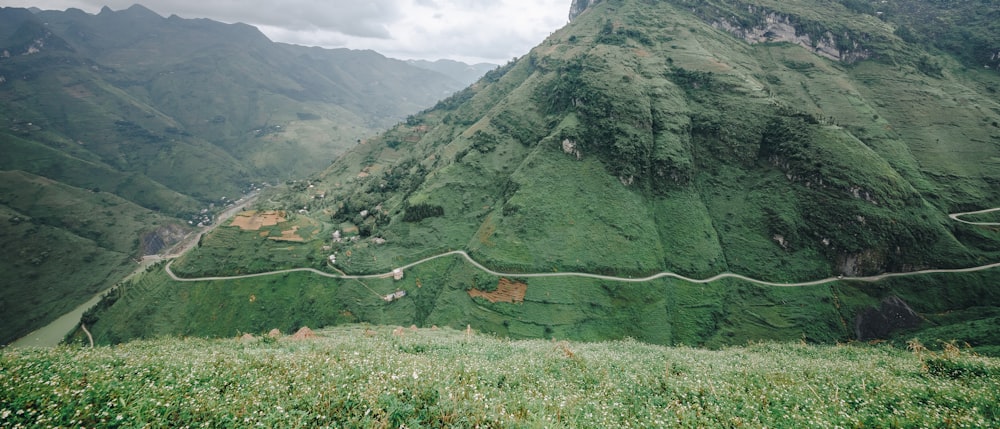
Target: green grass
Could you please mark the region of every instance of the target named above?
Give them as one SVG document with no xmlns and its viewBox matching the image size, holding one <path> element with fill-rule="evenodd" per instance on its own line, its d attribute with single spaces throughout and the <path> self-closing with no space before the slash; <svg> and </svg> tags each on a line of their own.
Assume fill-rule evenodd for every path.
<svg viewBox="0 0 1000 429">
<path fill-rule="evenodd" d="M 448 329 L 393 330 L 387 327 L 356 325 L 318 332 L 318 338 L 307 340 L 256 338 L 252 340 L 171 338 L 134 342 L 114 347 L 5 350 L 0 354 L 0 421 L 5 426 L 75 426 L 108 427 L 144 425 L 234 427 L 261 425 L 270 427 L 417 426 L 574 427 L 935 427 L 944 426 L 993 427 L 1000 423 L 1000 362 L 953 347 L 934 354 L 913 343 L 913 352 L 886 346 L 821 346 L 763 343 L 712 351 L 685 347 L 667 348 L 629 340 L 595 343 L 536 340 L 513 341 Z"/>
<path fill-rule="evenodd" d="M 579 162 L 561 155 L 549 146 L 544 146 L 526 158 L 511 177 L 519 186 L 517 191 L 495 211 L 488 221 L 495 224 L 481 227 L 494 230 L 492 234 L 481 234 L 469 247 L 495 265 L 514 264 L 530 269 L 572 271 L 646 273 L 658 271 L 664 259 L 664 252 L 658 240 L 657 229 L 642 198 L 629 192 L 625 186 L 603 172 L 603 166 L 593 160 Z M 504 215 L 505 210 L 514 210 L 512 214 Z"/>
</svg>

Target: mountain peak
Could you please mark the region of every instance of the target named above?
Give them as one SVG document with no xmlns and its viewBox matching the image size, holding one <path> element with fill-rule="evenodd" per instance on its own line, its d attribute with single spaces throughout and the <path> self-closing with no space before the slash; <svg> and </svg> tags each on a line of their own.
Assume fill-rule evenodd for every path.
<svg viewBox="0 0 1000 429">
<path fill-rule="evenodd" d="M 137 3 L 125 9 L 118 11 L 116 11 L 107 6 L 103 6 L 98 15 L 107 17 L 114 16 L 121 16 L 133 19 L 162 19 L 163 17 L 142 5 Z"/>
<path fill-rule="evenodd" d="M 133 13 L 155 14 L 157 13 L 148 8 L 140 4 L 136 3 L 124 10 Z"/>
</svg>

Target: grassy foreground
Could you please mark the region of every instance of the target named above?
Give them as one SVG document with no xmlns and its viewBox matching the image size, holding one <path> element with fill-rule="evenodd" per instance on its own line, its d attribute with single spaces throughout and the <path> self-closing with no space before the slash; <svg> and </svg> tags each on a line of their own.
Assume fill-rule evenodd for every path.
<svg viewBox="0 0 1000 429">
<path fill-rule="evenodd" d="M 757 344 L 714 351 L 681 347 L 670 348 L 634 342 L 576 343 L 543 340 L 513 341 L 453 330 L 370 328 L 356 325 L 320 331 L 314 339 L 264 338 L 238 340 L 168 339 L 134 342 L 112 347 L 11 350 L 0 351 L 0 427 L 84 426 L 89 427 L 179 426 L 354 427 L 666 427 L 997 427 L 1000 423 L 1000 361 L 951 347 L 934 354 L 913 343 L 910 351 L 884 346 L 812 346 L 800 344 Z"/>
</svg>

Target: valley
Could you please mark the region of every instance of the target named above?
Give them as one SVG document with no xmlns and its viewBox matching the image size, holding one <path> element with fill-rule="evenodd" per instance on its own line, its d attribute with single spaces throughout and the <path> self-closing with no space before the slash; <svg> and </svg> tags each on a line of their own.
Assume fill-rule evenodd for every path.
<svg viewBox="0 0 1000 429">
<path fill-rule="evenodd" d="M 123 279 L 134 267 L 133 260 L 158 253 L 194 229 L 207 224 L 237 196 L 269 184 L 280 184 L 326 167 L 335 157 L 382 129 L 466 85 L 465 81 L 370 52 L 309 48 L 272 42 L 251 26 L 160 16 L 138 4 L 124 10 L 88 14 L 78 10 L 52 12 L 0 7 L 0 52 L 0 151 L 0 242 L 4 243 L 0 271 L 6 280 L 0 294 L 0 343 L 5 344 L 49 322 Z"/>
<path fill-rule="evenodd" d="M 50 323 L 12 342 L 7 346 L 16 348 L 33 347 L 54 347 L 60 344 L 66 337 L 80 326 L 82 316 L 100 303 L 103 298 L 113 291 L 114 286 L 97 294 L 88 301 L 78 306 L 71 311 L 60 316 Z M 237 200 L 233 206 L 229 207 L 217 216 L 216 222 L 192 232 L 161 254 L 145 255 L 138 263 L 138 267 L 128 276 L 121 281 L 125 281 L 148 270 L 157 262 L 178 257 L 196 246 L 204 234 L 227 220 L 250 204 L 254 202 L 257 196 L 254 192 Z"/>
<path fill-rule="evenodd" d="M 228 16 L 260 19 L 263 27 L 160 15 L 140 5 L 98 13 L 0 7 L 0 372 L 0 427 L 189 427 L 1000 427 L 1000 78 L 1000 8 L 993 0 L 568 0 L 570 21 L 503 65 L 388 58 L 371 50 L 328 49 L 273 42 L 264 33 L 337 46 L 364 41 L 414 55 L 429 48 L 468 58 L 503 57 L 539 20 L 540 3 L 417 3 L 290 8 L 248 3 Z M 499 22 L 504 40 L 479 47 Z M 447 39 L 457 44 L 439 47 L 418 41 Z"/>
</svg>

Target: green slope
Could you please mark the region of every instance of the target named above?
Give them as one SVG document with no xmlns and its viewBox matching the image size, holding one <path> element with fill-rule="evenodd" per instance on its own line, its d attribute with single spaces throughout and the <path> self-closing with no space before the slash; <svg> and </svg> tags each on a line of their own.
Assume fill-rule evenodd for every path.
<svg viewBox="0 0 1000 429">
<path fill-rule="evenodd" d="M 445 234 L 422 234 L 421 241 L 440 241 L 438 247 L 466 246 L 470 223 L 481 225 L 493 235 L 467 245 L 487 260 L 523 266 L 526 271 L 546 268 L 639 274 L 663 270 L 705 275 L 722 269 L 775 280 L 970 265 L 974 255 L 955 239 L 947 212 L 966 207 L 990 207 L 998 202 L 989 190 L 998 177 L 991 160 L 997 156 L 996 128 L 974 126 L 998 114 L 980 108 L 955 108 L 953 100 L 932 95 L 958 92 L 987 107 L 997 103 L 977 93 L 966 75 L 944 80 L 912 75 L 918 70 L 869 60 L 853 65 L 830 61 L 789 43 L 748 45 L 663 3 L 654 6 L 612 2 L 599 4 L 520 61 L 495 74 L 496 83 L 466 90 L 462 106 L 429 111 L 358 151 L 358 156 L 328 170 L 323 182 L 347 183 L 367 161 L 385 171 L 331 192 L 346 197 L 334 200 L 332 209 L 382 206 L 388 215 L 376 220 L 375 235 L 403 240 L 439 223 L 450 225 Z M 673 263 L 663 249 L 692 241 L 685 233 L 703 237 L 688 247 L 705 253 L 689 255 L 705 265 L 690 272 L 691 262 Z M 441 205 L 444 217 L 415 223 L 401 221 L 408 205 Z M 691 216 L 691 226 L 656 213 L 691 213 L 692 207 L 705 213 Z M 397 176 L 416 176 L 413 189 L 388 189 Z M 946 122 L 926 121 L 926 113 L 950 108 Z M 883 32 L 889 54 L 906 45 Z M 339 209 L 340 221 L 352 220 L 356 212 Z M 545 246 L 562 256 L 548 256 Z M 654 26 L 658 18 L 671 24 Z M 911 101 L 922 108 L 905 108 Z"/>
<path fill-rule="evenodd" d="M 134 257 L 140 256 L 140 240 L 163 231 L 185 231 L 178 220 L 158 214 L 109 193 L 76 188 L 42 177 L 19 171 L 1 171 L 0 176 L 0 235 L 4 244 L 0 266 L 5 285 L 0 291 L 0 323 L 5 327 L 0 342 L 7 343 L 56 318 L 110 286 L 135 269 Z"/>
<path fill-rule="evenodd" d="M 276 427 L 330 426 L 341 427 L 773 427 L 995 427 L 1000 421 L 1000 362 L 951 346 L 941 353 L 929 353 L 914 341 L 912 351 L 883 346 L 817 346 L 765 343 L 713 351 L 645 345 L 631 340 L 590 344 L 548 340 L 510 341 L 465 331 L 352 326 L 317 332 L 314 338 L 297 340 L 290 336 L 218 340 L 167 338 L 112 347 L 11 350 L 0 352 L 0 417 L 5 426 L 133 426 L 144 425 L 234 427 L 257 425 Z"/>
<path fill-rule="evenodd" d="M 801 282 L 831 277 L 979 266 L 1000 261 L 997 228 L 956 223 L 947 214 L 999 206 L 1000 152 L 1000 106 L 988 90 L 1000 81 L 995 71 L 964 66 L 961 57 L 897 36 L 897 24 L 826 1 L 706 2 L 597 1 L 526 56 L 489 73 L 477 83 L 347 153 L 321 173 L 261 200 L 260 209 L 304 210 L 296 216 L 323 225 L 320 237 L 305 243 L 278 243 L 232 227 L 204 240 L 200 249 L 175 263 L 174 271 L 187 277 L 241 274 L 302 266 L 357 274 L 383 273 L 424 257 L 460 248 L 493 269 L 509 273 L 583 272 L 632 277 L 667 271 L 704 279 L 726 271 L 774 282 Z M 862 337 L 863 313 L 894 295 L 909 303 L 924 327 L 956 326 L 954 339 L 938 328 L 928 340 L 966 339 L 979 345 L 996 345 L 984 328 L 967 329 L 966 322 L 990 318 L 997 306 L 997 270 L 909 277 L 875 284 L 843 281 L 830 286 L 774 291 L 744 281 L 726 280 L 706 286 L 666 280 L 637 285 L 574 279 L 529 279 L 525 304 L 490 303 L 463 293 L 469 288 L 492 288 L 500 279 L 478 278 L 467 264 L 375 286 L 380 295 L 401 287 L 414 295 L 413 303 L 391 304 L 329 298 L 359 322 L 466 326 L 518 337 L 559 335 L 584 339 L 632 337 L 665 344 L 740 344 L 753 339 L 800 339 L 830 342 Z M 180 328 L 164 322 L 116 333 L 117 323 L 96 326 L 113 341 L 156 333 L 228 335 L 253 323 L 237 321 L 214 328 Z M 269 287 L 282 298 L 272 320 L 293 321 L 279 312 L 298 306 L 296 281 L 266 278 L 240 282 L 246 296 Z M 229 302 L 223 297 L 211 304 L 175 301 L 170 312 Z M 330 241 L 334 229 L 358 240 Z M 121 305 L 107 312 L 120 318 L 130 310 Z M 344 321 L 327 314 L 317 326 Z M 332 253 L 338 254 L 333 268 L 325 262 Z M 175 288 L 165 279 L 155 290 Z M 202 283 L 193 289 L 221 287 Z"/>
</svg>

